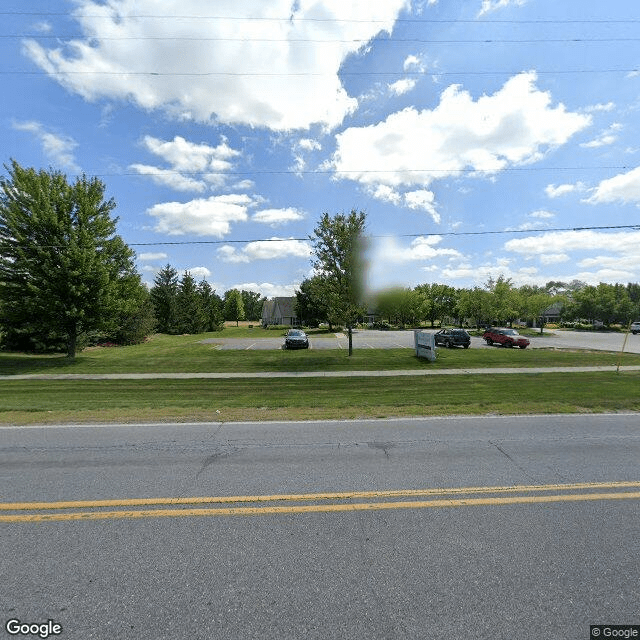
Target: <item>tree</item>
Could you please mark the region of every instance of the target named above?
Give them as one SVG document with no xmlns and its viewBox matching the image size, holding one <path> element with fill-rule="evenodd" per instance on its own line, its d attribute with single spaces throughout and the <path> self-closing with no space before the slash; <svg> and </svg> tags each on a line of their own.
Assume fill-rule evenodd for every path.
<svg viewBox="0 0 640 640">
<path fill-rule="evenodd" d="M 194 279 L 188 271 L 185 271 L 179 283 L 178 290 L 176 297 L 176 306 L 177 312 L 176 316 L 178 333 L 185 334 L 195 334 L 203 332 L 205 329 L 206 320 L 201 297 Z"/>
<path fill-rule="evenodd" d="M 215 292 L 207 281 L 203 279 L 198 286 L 198 292 L 200 296 L 205 319 L 205 331 L 220 331 L 224 329 L 223 302 L 221 298 Z"/>
<path fill-rule="evenodd" d="M 543 316 L 543 312 L 555 302 L 559 300 L 559 297 L 550 295 L 545 287 L 541 287 L 529 285 L 523 285 L 517 290 L 521 300 L 522 317 L 540 324 L 540 332 L 542 335 L 545 322 Z"/>
<path fill-rule="evenodd" d="M 522 310 L 522 304 L 518 292 L 514 287 L 511 279 L 500 275 L 497 280 L 489 279 L 485 286 L 492 293 L 493 311 L 494 318 L 500 323 L 507 322 L 510 326 L 514 320 L 520 317 Z"/>
<path fill-rule="evenodd" d="M 164 268 L 159 271 L 154 281 L 154 285 L 151 290 L 150 295 L 154 310 L 157 323 L 157 329 L 160 333 L 173 334 L 177 332 L 177 304 L 176 300 L 179 286 L 178 281 L 178 272 L 168 263 Z"/>
<path fill-rule="evenodd" d="M 232 289 L 226 292 L 225 293 L 224 312 L 225 320 L 236 321 L 236 326 L 238 326 L 240 320 L 245 320 L 245 312 L 241 292 L 236 289 Z"/>
<path fill-rule="evenodd" d="M 105 184 L 97 178 L 78 177 L 72 185 L 61 172 L 26 169 L 13 160 L 6 177 L 0 178 L 0 297 L 3 301 L 0 320 L 6 338 L 29 344 L 51 344 L 52 340 L 62 341 L 68 357 L 74 360 L 81 335 L 113 326 L 118 311 L 123 305 L 123 280 L 140 283 L 133 263 L 134 253 L 116 233 L 117 218 L 110 217 L 116 206 L 114 199 L 105 200 Z"/>
<path fill-rule="evenodd" d="M 262 316 L 262 308 L 265 298 L 258 293 L 252 291 L 242 290 L 241 293 L 245 314 L 245 318 L 250 321 L 259 321 Z"/>
<path fill-rule="evenodd" d="M 455 288 L 448 285 L 434 283 L 430 285 L 428 284 L 418 285 L 415 290 L 421 299 L 421 303 L 420 316 L 430 321 L 432 329 L 436 320 L 440 320 L 441 325 L 444 318 L 448 316 L 454 316 L 456 311 L 457 293 Z"/>
<path fill-rule="evenodd" d="M 474 319 L 477 326 L 480 326 L 492 320 L 494 309 L 492 301 L 492 296 L 490 292 L 474 286 L 474 289 L 463 289 L 458 292 L 457 313 L 460 318 L 470 318 Z"/>
<path fill-rule="evenodd" d="M 388 318 L 390 324 L 397 322 L 402 326 L 406 324 L 416 324 L 416 320 L 418 319 L 421 300 L 417 293 L 409 288 L 395 287 L 382 291 L 376 296 L 376 311 L 380 316 Z"/>
<path fill-rule="evenodd" d="M 322 322 L 328 322 L 330 331 L 333 328 L 329 319 L 328 308 L 325 301 L 321 295 L 322 278 L 317 275 L 303 280 L 299 288 L 295 293 L 296 298 L 295 307 L 295 313 L 303 325 L 307 326 L 316 327 Z"/>
<path fill-rule="evenodd" d="M 315 255 L 313 263 L 319 277 L 317 284 L 320 295 L 326 300 L 329 321 L 333 324 L 347 324 L 349 339 L 349 355 L 352 356 L 352 327 L 366 311 L 363 304 L 364 270 L 364 233 L 366 213 L 352 210 L 349 215 L 336 214 L 333 218 L 325 212 L 314 230 L 314 235 L 310 236 Z"/>
</svg>

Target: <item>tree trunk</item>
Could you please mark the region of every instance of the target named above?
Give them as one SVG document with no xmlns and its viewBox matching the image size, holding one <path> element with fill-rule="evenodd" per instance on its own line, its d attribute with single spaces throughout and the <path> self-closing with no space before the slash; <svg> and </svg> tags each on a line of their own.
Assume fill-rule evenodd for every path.
<svg viewBox="0 0 640 640">
<path fill-rule="evenodd" d="M 67 358 L 71 360 L 75 360 L 77 345 L 77 328 L 75 325 L 69 329 L 68 333 L 67 348 Z"/>
<path fill-rule="evenodd" d="M 353 349 L 352 344 L 352 327 L 353 326 L 349 325 L 348 330 L 348 356 L 352 356 Z"/>
</svg>

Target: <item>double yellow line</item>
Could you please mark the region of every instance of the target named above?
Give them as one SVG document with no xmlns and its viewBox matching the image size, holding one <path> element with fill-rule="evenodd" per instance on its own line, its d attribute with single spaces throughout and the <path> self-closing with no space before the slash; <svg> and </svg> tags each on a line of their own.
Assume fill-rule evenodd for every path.
<svg viewBox="0 0 640 640">
<path fill-rule="evenodd" d="M 640 481 L 614 482 L 448 488 L 405 490 L 263 495 L 217 497 L 157 498 L 40 502 L 0 503 L 0 523 L 117 519 L 126 518 L 191 517 L 198 516 L 246 516 L 280 514 L 320 513 L 380 510 L 387 509 L 408 509 L 566 502 L 632 499 L 640 499 L 640 491 L 628 491 L 640 488 Z M 248 504 L 253 506 L 220 506 Z M 207 507 L 196 507 L 192 505 L 211 505 Z M 140 510 L 131 507 L 146 507 Z"/>
</svg>

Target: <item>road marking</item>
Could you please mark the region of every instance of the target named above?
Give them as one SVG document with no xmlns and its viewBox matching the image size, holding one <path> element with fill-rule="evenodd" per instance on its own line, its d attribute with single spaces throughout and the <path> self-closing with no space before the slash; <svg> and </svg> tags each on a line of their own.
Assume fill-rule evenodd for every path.
<svg viewBox="0 0 640 640">
<path fill-rule="evenodd" d="M 224 507 L 180 509 L 149 509 L 133 511 L 91 511 L 67 513 L 41 513 L 0 515 L 0 522 L 26 522 L 120 518 L 171 517 L 229 515 L 253 515 L 287 513 L 331 512 L 407 508 L 423 508 L 553 502 L 591 500 L 630 499 L 640 498 L 640 492 L 590 493 L 501 497 L 465 498 L 445 498 L 449 496 L 484 494 L 530 493 L 539 492 L 639 488 L 640 481 L 501 486 L 487 487 L 438 488 L 410 490 L 369 491 L 241 496 L 124 499 L 72 501 L 0 503 L 0 511 L 46 511 L 88 508 L 99 509 L 107 507 L 172 506 L 204 504 L 226 504 L 280 502 L 319 502 L 319 504 L 282 506 Z M 326 501 L 352 500 L 353 499 L 388 499 L 384 502 L 327 504 Z M 411 498 L 440 495 L 441 499 L 424 501 L 406 501 L 388 500 L 396 498 Z"/>
<path fill-rule="evenodd" d="M 367 503 L 302 505 L 259 507 L 205 508 L 177 509 L 153 509 L 134 511 L 97 511 L 47 514 L 26 514 L 0 516 L 0 522 L 34 522 L 57 521 L 150 518 L 167 517 L 217 516 L 247 516 L 285 514 L 320 513 L 366 511 L 397 509 L 408 509 L 504 505 L 515 504 L 549 503 L 606 500 L 640 499 L 640 492 L 623 492 L 621 493 L 599 493 L 481 498 L 443 499 L 424 501 L 383 502 Z"/>
<path fill-rule="evenodd" d="M 255 343 L 254 343 L 249 346 L 245 348 L 245 350 L 249 350 L 257 344 Z"/>
</svg>

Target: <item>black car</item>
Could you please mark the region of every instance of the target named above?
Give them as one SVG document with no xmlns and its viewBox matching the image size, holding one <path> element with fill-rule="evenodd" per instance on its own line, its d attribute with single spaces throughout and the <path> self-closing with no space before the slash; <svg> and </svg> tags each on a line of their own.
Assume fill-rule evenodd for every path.
<svg viewBox="0 0 640 640">
<path fill-rule="evenodd" d="M 309 348 L 309 343 L 308 338 L 304 331 L 297 329 L 290 329 L 285 336 L 284 349 Z"/>
<path fill-rule="evenodd" d="M 444 346 L 450 348 L 457 346 L 461 346 L 465 348 L 469 348 L 471 340 L 470 336 L 464 329 L 442 329 L 435 333 L 434 338 L 436 346 Z"/>
</svg>

